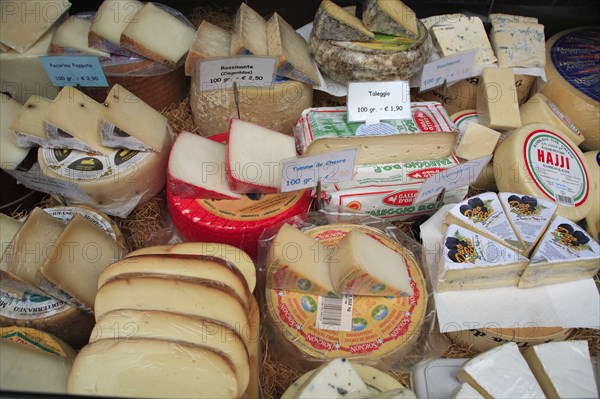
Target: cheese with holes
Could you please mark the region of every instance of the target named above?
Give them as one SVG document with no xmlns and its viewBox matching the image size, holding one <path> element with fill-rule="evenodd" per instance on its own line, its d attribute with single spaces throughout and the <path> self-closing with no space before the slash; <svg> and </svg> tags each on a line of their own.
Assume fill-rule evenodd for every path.
<svg viewBox="0 0 600 399">
<path fill-rule="evenodd" d="M 101 141 L 103 145 L 116 148 L 126 148 L 139 151 L 152 151 L 159 152 L 171 141 L 167 118 L 121 85 L 115 84 L 107 95 L 102 111 L 100 129 Z"/>
<path fill-rule="evenodd" d="M 7 249 L 11 246 L 11 242 L 23 224 L 21 221 L 12 218 L 0 212 L 0 262 Z"/>
<path fill-rule="evenodd" d="M 277 289 L 282 289 L 319 295 L 325 295 L 335 291 L 330 278 L 329 269 L 329 261 L 333 252 L 288 223 L 282 225 L 270 244 L 267 261 L 267 271 L 270 275 L 270 288 Z"/>
<path fill-rule="evenodd" d="M 550 100 L 540 93 L 536 93 L 524 104 L 519 107 L 521 119 L 523 125 L 530 123 L 544 123 L 554 127 L 561 133 L 572 140 L 575 144 L 580 145 L 584 140 L 582 133 L 573 122 L 556 107 Z"/>
<path fill-rule="evenodd" d="M 197 73 L 198 63 L 206 59 L 216 57 L 224 57 L 229 56 L 232 34 L 228 31 L 207 21 L 202 21 L 199 26 L 195 34 L 194 40 L 186 58 L 185 67 L 185 72 L 187 76 L 195 76 Z"/>
<path fill-rule="evenodd" d="M 419 32 L 416 15 L 413 10 L 408 7 L 399 0 L 367 0 L 363 6 L 362 19 L 365 26 L 368 30 L 379 33 L 396 36 L 418 37 Z"/>
<path fill-rule="evenodd" d="M 482 72 L 478 87 L 476 105 L 477 103 L 477 111 L 481 124 L 490 128 L 503 130 L 508 129 L 515 129 L 522 125 L 520 117 L 515 80 L 512 69 L 504 68 L 484 68 Z"/>
<path fill-rule="evenodd" d="M 190 345 L 178 342 L 152 339 L 138 339 L 134 342 L 107 340 L 97 341 L 84 347 L 74 361 L 68 380 L 68 394 L 127 397 L 186 398 L 203 396 L 207 398 L 231 398 L 238 397 L 244 392 L 239 392 L 233 363 L 221 353 L 206 347 Z"/>
<path fill-rule="evenodd" d="M 546 62 L 545 51 L 545 43 L 544 26 L 540 24 L 516 22 L 508 23 L 494 24 L 490 33 L 491 42 L 495 53 L 498 59 L 498 66 L 501 68 L 543 68 Z"/>
<path fill-rule="evenodd" d="M 230 46 L 230 55 L 246 54 L 259 55 L 268 55 L 267 34 L 267 21 L 259 14 L 245 3 L 241 3 L 239 8 L 234 18 L 232 36 Z"/>
<path fill-rule="evenodd" d="M 314 18 L 313 27 L 314 34 L 317 38 L 325 40 L 348 41 L 368 41 L 375 38 L 374 33 L 365 28 L 362 21 L 358 18 L 333 2 L 329 0 L 322 0 Z"/>
<path fill-rule="evenodd" d="M 121 35 L 120 45 L 147 58 L 169 66 L 176 66 L 187 54 L 194 40 L 195 30 L 187 20 L 183 21 L 153 3 L 146 3 L 133 17 L 136 23 L 129 23 Z"/>
<path fill-rule="evenodd" d="M 20 53 L 24 53 L 30 48 L 43 36 L 48 32 L 57 21 L 60 21 L 65 12 L 71 7 L 71 3 L 65 0 L 49 1 L 18 0 L 16 1 L 6 2 L 2 4 L 2 23 L 0 29 L 0 42 Z"/>
<path fill-rule="evenodd" d="M 590 189 L 589 165 L 580 149 L 568 138 L 557 132 L 554 127 L 544 124 L 528 124 L 515 130 L 497 147 L 494 157 L 494 172 L 498 189 L 502 191 L 519 193 L 551 200 L 558 205 L 558 214 L 575 221 L 585 218 L 592 208 L 592 201 L 589 201 Z"/>
<path fill-rule="evenodd" d="M 369 395 L 368 387 L 358 374 L 348 359 L 342 358 L 330 361 L 314 371 L 305 383 L 299 387 L 296 393 L 298 399 L 304 399 L 324 397 L 331 398 L 363 398 Z"/>
<path fill-rule="evenodd" d="M 337 249 L 329 262 L 329 273 L 336 293 L 359 295 L 388 296 L 413 296 L 414 292 L 408 271 L 410 263 L 416 263 L 414 258 L 407 249 L 403 248 L 401 253 L 389 247 L 363 232 L 359 230 L 352 230 L 340 240 Z"/>
<path fill-rule="evenodd" d="M 93 21 L 77 16 L 70 16 L 67 20 L 62 23 L 57 29 L 52 39 L 52 44 L 53 48 L 57 48 L 66 52 L 70 50 L 75 50 L 81 53 L 98 56 L 99 57 L 110 57 L 109 53 L 89 46 L 88 41 L 88 35 Z"/>
<path fill-rule="evenodd" d="M 590 201 L 593 203 L 590 211 L 586 217 L 587 229 L 588 233 L 597 241 L 600 241 L 600 151 L 592 151 L 584 153 L 584 155 L 588 162 L 590 169 L 589 168 L 590 180 Z"/>
<path fill-rule="evenodd" d="M 520 352 L 518 346 L 511 342 L 478 355 L 465 363 L 458 372 L 458 377 L 460 381 L 471 384 L 483 397 L 514 398 L 546 398 L 541 388 Z"/>
<path fill-rule="evenodd" d="M 192 133 L 184 131 L 178 134 L 170 153 L 167 177 L 167 182 L 173 194 L 185 198 L 230 199 L 242 198 L 240 194 L 232 191 L 227 183 L 226 170 L 226 145 Z"/>
<path fill-rule="evenodd" d="M 467 383 L 461 383 L 456 389 L 453 393 L 451 399 L 485 399 L 477 390 Z"/>
<path fill-rule="evenodd" d="M 0 92 L 0 168 L 7 170 L 12 170 L 17 168 L 22 161 L 26 158 L 29 153 L 29 148 L 23 148 L 18 145 L 14 134 L 14 130 L 10 128 L 12 122 L 17 116 L 22 109 L 22 105 L 5 94 Z"/>
<path fill-rule="evenodd" d="M 518 284 L 519 288 L 527 288 L 547 284 L 558 283 L 583 279 L 595 276 L 600 269 L 600 245 L 580 227 L 572 221 L 560 216 L 556 216 L 541 239 L 532 256 L 529 264 L 522 274 Z"/>
<path fill-rule="evenodd" d="M 480 18 L 475 17 L 460 16 L 457 18 L 442 20 L 432 26 L 431 31 L 435 45 L 444 57 L 464 52 L 476 50 L 474 65 L 485 65 L 494 63 L 496 59 L 483 24 Z"/>
<path fill-rule="evenodd" d="M 142 2 L 135 0 L 104 0 L 98 9 L 92 22 L 87 39 L 90 47 L 108 50 L 103 43 L 105 40 L 114 46 L 119 46 L 121 34 L 130 23 L 134 22 L 134 16 L 143 6 Z"/>
<path fill-rule="evenodd" d="M 587 340 L 575 340 L 572 341 L 545 343 L 530 348 L 523 353 L 525 358 L 547 397 L 552 398 L 593 398 L 599 396 L 598 386 L 596 383 Z"/>
<path fill-rule="evenodd" d="M 226 160 L 227 182 L 233 191 L 241 193 L 273 193 L 279 190 L 282 180 L 281 162 L 296 156 L 295 138 L 239 119 L 232 119 L 230 124 Z"/>
<path fill-rule="evenodd" d="M 501 135 L 501 133 L 474 122 L 468 124 L 460 139 L 455 151 L 455 155 L 460 158 L 467 160 L 472 160 L 492 154 Z"/>
<path fill-rule="evenodd" d="M 320 81 L 317 69 L 315 63 L 311 57 L 310 51 L 306 42 L 294 29 L 291 25 L 284 20 L 279 14 L 275 13 L 267 22 L 267 43 L 268 55 L 277 57 L 276 70 L 277 75 L 312 85 L 319 85 Z"/>
<path fill-rule="evenodd" d="M 44 120 L 46 112 L 52 101 L 44 97 L 37 95 L 32 95 L 25 103 L 11 123 L 10 128 L 14 131 L 16 141 L 19 146 L 26 147 L 32 147 L 34 146 L 45 147 L 49 146 L 48 140 L 45 133 Z"/>
</svg>

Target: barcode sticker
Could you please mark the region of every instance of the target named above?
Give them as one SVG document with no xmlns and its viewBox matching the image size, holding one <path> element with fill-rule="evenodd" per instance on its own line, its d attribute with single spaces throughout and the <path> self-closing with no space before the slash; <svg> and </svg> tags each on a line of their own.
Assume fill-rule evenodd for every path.
<svg viewBox="0 0 600 399">
<path fill-rule="evenodd" d="M 344 295 L 338 298 L 336 297 L 328 297 L 318 296 L 317 312 L 317 319 L 316 324 L 319 329 L 342 331 L 352 331 L 352 319 L 353 295 Z"/>
<path fill-rule="evenodd" d="M 556 203 L 560 205 L 568 206 L 573 207 L 575 206 L 575 201 L 573 197 L 569 195 L 571 192 L 568 187 L 560 182 L 555 182 L 554 187 L 554 198 Z"/>
<path fill-rule="evenodd" d="M 555 200 L 558 204 L 563 205 L 570 206 L 574 206 L 574 201 L 571 197 L 563 195 L 556 193 L 555 196 Z"/>
</svg>

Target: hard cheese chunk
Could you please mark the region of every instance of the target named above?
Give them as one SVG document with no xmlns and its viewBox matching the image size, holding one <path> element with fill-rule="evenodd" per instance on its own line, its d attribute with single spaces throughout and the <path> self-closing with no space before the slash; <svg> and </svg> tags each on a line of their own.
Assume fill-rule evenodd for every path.
<svg viewBox="0 0 600 399">
<path fill-rule="evenodd" d="M 60 25 L 56 31 L 52 40 L 52 45 L 66 50 L 71 49 L 82 53 L 99 56 L 100 57 L 110 57 L 109 53 L 90 47 L 88 43 L 88 36 L 92 22 L 91 20 L 82 18 L 77 16 L 70 16 L 67 20 Z"/>
<path fill-rule="evenodd" d="M 332 251 L 298 229 L 285 223 L 280 229 L 270 245 L 268 259 L 269 288 L 305 292 L 323 296 L 335 291 L 330 278 L 328 261 Z"/>
<path fill-rule="evenodd" d="M 0 260 L 1 260 L 14 237 L 22 226 L 23 223 L 4 214 L 0 212 Z"/>
<path fill-rule="evenodd" d="M 481 19 L 477 17 L 471 17 L 461 16 L 455 19 L 442 20 L 431 27 L 431 32 L 437 47 L 444 57 L 459 53 L 476 50 L 476 55 L 474 65 L 484 65 L 494 63 L 496 59 Z"/>
<path fill-rule="evenodd" d="M 230 47 L 230 55 L 246 54 L 259 55 L 268 55 L 267 34 L 267 21 L 245 3 L 242 2 L 234 18 L 234 24 Z"/>
<path fill-rule="evenodd" d="M 452 399 L 485 399 L 477 390 L 467 383 L 461 383 L 457 389 L 453 392 Z"/>
<path fill-rule="evenodd" d="M 311 56 L 307 42 L 276 12 L 267 23 L 267 35 L 268 55 L 277 57 L 276 69 L 278 75 L 312 85 L 319 85 L 320 83 L 316 66 Z"/>
<path fill-rule="evenodd" d="M 14 130 L 16 140 L 19 146 L 26 147 L 38 146 L 46 148 L 49 144 L 45 133 L 44 120 L 47 110 L 52 101 L 44 97 L 37 95 L 32 95 L 22 107 L 10 125 L 10 129 Z"/>
<path fill-rule="evenodd" d="M 501 135 L 499 132 L 486 127 L 474 122 L 472 122 L 467 125 L 465 132 L 462 134 L 455 152 L 456 156 L 468 160 L 472 160 L 492 154 Z"/>
<path fill-rule="evenodd" d="M 418 37 L 419 34 L 416 15 L 413 10 L 408 7 L 399 0 L 367 0 L 364 5 L 362 17 L 365 27 L 371 31 L 390 35 L 399 36 Z"/>
<path fill-rule="evenodd" d="M 171 66 L 176 66 L 189 51 L 195 36 L 195 29 L 152 3 L 148 2 L 134 15 L 135 23 L 129 23 L 121 35 L 120 42 L 121 46 L 152 60 Z"/>
<path fill-rule="evenodd" d="M 278 191 L 282 181 L 281 161 L 296 157 L 295 138 L 239 119 L 232 119 L 229 131 L 229 140 L 227 148 L 227 177 L 229 185 L 233 191 L 241 193 L 273 193 Z"/>
<path fill-rule="evenodd" d="M 185 62 L 185 72 L 187 76 L 195 76 L 197 72 L 197 63 L 203 60 L 214 57 L 225 57 L 229 55 L 232 36 L 230 32 L 206 21 L 202 21 L 197 29 L 194 40 Z"/>
<path fill-rule="evenodd" d="M 521 126 L 521 122 L 514 76 L 512 70 L 507 68 L 484 68 L 479 81 L 477 92 L 477 111 L 481 124 L 490 128 L 504 130 L 514 129 Z"/>
<path fill-rule="evenodd" d="M 29 152 L 29 148 L 23 148 L 18 145 L 13 131 L 10 127 L 11 123 L 15 119 L 23 106 L 4 93 L 0 93 L 0 168 L 7 170 L 15 170 L 19 165 L 27 156 Z"/>
<path fill-rule="evenodd" d="M 362 21 L 333 2 L 329 0 L 323 0 L 318 9 L 314 18 L 313 33 L 317 38 L 324 40 L 351 41 L 368 41 L 375 38 L 374 33 L 366 29 Z"/>
<path fill-rule="evenodd" d="M 105 40 L 116 46 L 120 46 L 120 38 L 127 25 L 134 21 L 134 16 L 143 6 L 142 2 L 135 0 L 104 0 L 98 9 L 95 15 L 89 31 L 88 42 L 91 47 L 100 48 L 104 48 L 102 41 Z"/>
<path fill-rule="evenodd" d="M 226 172 L 226 145 L 189 132 L 180 132 L 171 150 L 168 167 L 167 182 L 172 193 L 183 198 L 235 199 L 242 196 L 231 190 L 227 183 Z"/>
<path fill-rule="evenodd" d="M 63 291 L 73 298 L 73 302 L 84 308 L 93 309 L 95 297 L 98 287 L 98 278 L 103 269 L 113 262 L 121 258 L 124 254 L 124 249 L 108 234 L 100 229 L 90 221 L 81 215 L 75 215 L 70 221 L 54 245 L 45 262 L 39 270 L 38 274 L 37 283 L 40 283 L 39 273 L 59 290 Z"/>
<path fill-rule="evenodd" d="M 411 282 L 411 278 L 408 272 L 408 263 L 412 261 L 412 257 L 401 254 L 388 247 L 384 244 L 363 232 L 355 229 L 349 232 L 339 243 L 337 250 L 329 262 L 329 268 L 332 283 L 337 293 L 364 295 L 392 296 L 405 295 L 412 296 L 414 292 Z"/>
<path fill-rule="evenodd" d="M 494 398 L 546 398 L 542 390 L 521 354 L 517 345 L 513 342 L 509 342 L 481 354 L 466 362 L 458 372 L 458 378 L 463 382 L 468 383 L 477 389 L 477 391 L 485 397 Z"/>
<path fill-rule="evenodd" d="M 114 340 L 100 340 L 85 346 L 74 361 L 68 381 L 68 394 L 126 397 L 187 398 L 237 398 L 244 392 L 239 392 L 233 365 L 223 354 L 206 347 L 190 345 L 172 341 L 136 338 L 134 342 Z"/>
<path fill-rule="evenodd" d="M 597 242 L 575 223 L 561 216 L 556 216 L 537 246 L 529 264 L 523 273 L 519 281 L 519 288 L 525 288 L 548 284 L 577 280 L 595 276 L 600 268 L 600 247 Z"/>
<path fill-rule="evenodd" d="M 340 358 L 327 363 L 313 373 L 307 381 L 300 387 L 296 393 L 298 399 L 321 398 L 364 398 L 370 395 L 367 385 L 365 383 L 349 361 L 344 358 Z"/>
<path fill-rule="evenodd" d="M 152 151 L 159 152 L 165 147 L 165 143 L 170 141 L 170 136 L 167 118 L 121 85 L 115 84 L 108 94 L 102 110 L 101 140 L 103 144 L 111 147 L 124 148 L 141 151 Z"/>
<path fill-rule="evenodd" d="M 527 68 L 543 68 L 546 63 L 544 26 L 540 24 L 515 22 L 511 23 L 494 24 L 490 34 L 492 46 L 497 57 L 499 67 L 504 68 L 518 67 Z"/>
<path fill-rule="evenodd" d="M 595 379 L 587 341 L 581 340 L 575 341 L 551 342 L 537 345 L 530 348 L 523 354 L 525 358 L 547 397 L 552 398 L 597 398 L 599 394 Z"/>
</svg>

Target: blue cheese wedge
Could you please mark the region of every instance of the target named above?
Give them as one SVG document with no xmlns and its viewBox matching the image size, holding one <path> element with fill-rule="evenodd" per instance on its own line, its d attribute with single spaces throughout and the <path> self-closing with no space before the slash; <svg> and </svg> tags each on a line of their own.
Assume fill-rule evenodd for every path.
<svg viewBox="0 0 600 399">
<path fill-rule="evenodd" d="M 370 396 L 369 391 L 367 386 L 350 362 L 346 358 L 341 358 L 332 361 L 326 364 L 312 374 L 310 378 L 299 388 L 296 394 L 298 399 L 327 398 L 343 398 L 347 399 L 352 398 L 364 398 Z"/>
<path fill-rule="evenodd" d="M 520 22 L 523 23 L 531 23 L 535 24 L 538 23 L 538 19 L 534 17 L 515 15 L 500 13 L 491 13 L 489 16 L 490 23 L 493 25 L 504 23 Z"/>
<path fill-rule="evenodd" d="M 494 63 L 496 59 L 482 22 L 480 18 L 476 17 L 464 17 L 450 19 L 438 22 L 430 28 L 436 45 L 441 53 L 444 57 L 459 53 L 476 50 L 475 65 L 485 65 Z"/>
<path fill-rule="evenodd" d="M 491 42 L 495 53 L 497 57 L 499 67 L 504 68 L 520 67 L 527 68 L 544 68 L 546 60 L 544 26 L 539 24 L 517 22 L 494 24 L 490 34 Z"/>
</svg>

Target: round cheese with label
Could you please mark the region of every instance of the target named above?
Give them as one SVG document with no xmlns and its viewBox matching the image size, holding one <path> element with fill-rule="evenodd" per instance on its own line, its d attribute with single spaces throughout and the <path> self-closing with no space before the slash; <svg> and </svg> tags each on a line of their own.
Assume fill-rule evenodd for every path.
<svg viewBox="0 0 600 399">
<path fill-rule="evenodd" d="M 59 338 L 45 332 L 32 328 L 11 326 L 9 327 L 0 327 L 0 340 L 9 341 L 25 345 L 38 350 L 49 353 L 52 353 L 65 358 L 72 359 L 75 357 L 77 352 L 69 345 Z"/>
</svg>

